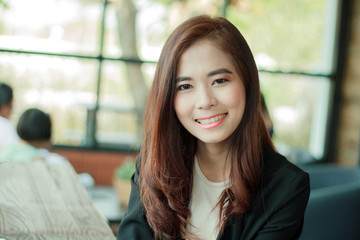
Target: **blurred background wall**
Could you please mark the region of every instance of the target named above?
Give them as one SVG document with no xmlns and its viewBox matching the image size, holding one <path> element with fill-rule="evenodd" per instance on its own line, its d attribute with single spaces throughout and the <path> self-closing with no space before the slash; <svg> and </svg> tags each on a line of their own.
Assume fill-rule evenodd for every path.
<svg viewBox="0 0 360 240">
<path fill-rule="evenodd" d="M 348 42 L 346 46 L 346 54 L 343 79 L 342 78 L 341 94 L 339 99 L 340 103 L 340 112 L 339 123 L 337 131 L 338 137 L 336 148 L 336 161 L 342 164 L 353 166 L 359 164 L 360 152 L 360 0 L 353 0 L 352 6 L 350 8 L 350 13 L 348 16 L 349 25 L 347 35 L 348 33 Z"/>
</svg>

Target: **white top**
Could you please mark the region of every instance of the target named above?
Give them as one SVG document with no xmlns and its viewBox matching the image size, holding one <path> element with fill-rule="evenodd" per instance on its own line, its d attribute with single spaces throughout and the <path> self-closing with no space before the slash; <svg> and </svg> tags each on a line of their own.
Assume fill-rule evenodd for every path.
<svg viewBox="0 0 360 240">
<path fill-rule="evenodd" d="M 5 118 L 0 116 L 0 149 L 5 145 L 9 143 L 13 142 L 19 139 L 18 134 L 17 136 L 16 130 L 14 126 L 9 120 Z"/>
<path fill-rule="evenodd" d="M 219 207 L 214 208 L 218 201 L 221 194 L 225 188 L 229 186 L 229 180 L 222 182 L 212 182 L 207 179 L 202 172 L 199 166 L 197 159 L 195 158 L 193 180 L 193 186 L 190 203 L 191 217 L 190 222 L 193 226 L 189 225 L 188 230 L 195 234 L 199 237 L 204 240 L 216 240 L 219 230 L 217 227 L 219 220 Z"/>
</svg>

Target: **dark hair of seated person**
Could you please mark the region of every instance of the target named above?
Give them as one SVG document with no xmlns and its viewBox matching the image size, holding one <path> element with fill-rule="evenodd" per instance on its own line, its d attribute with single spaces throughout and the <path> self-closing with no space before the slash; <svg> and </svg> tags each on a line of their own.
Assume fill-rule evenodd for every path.
<svg viewBox="0 0 360 240">
<path fill-rule="evenodd" d="M 8 118 L 10 115 L 11 110 L 12 106 L 13 96 L 13 92 L 12 88 L 8 85 L 4 83 L 0 83 L 0 116 L 5 117 L 3 118 Z"/>
<path fill-rule="evenodd" d="M 17 126 L 17 132 L 20 138 L 30 143 L 40 141 L 49 141 L 51 137 L 51 120 L 49 114 L 46 113 L 36 108 L 30 108 L 24 112 L 20 117 Z"/>
<path fill-rule="evenodd" d="M 12 88 L 8 85 L 4 83 L 0 83 L 0 107 L 11 102 L 13 98 L 13 93 Z"/>
</svg>

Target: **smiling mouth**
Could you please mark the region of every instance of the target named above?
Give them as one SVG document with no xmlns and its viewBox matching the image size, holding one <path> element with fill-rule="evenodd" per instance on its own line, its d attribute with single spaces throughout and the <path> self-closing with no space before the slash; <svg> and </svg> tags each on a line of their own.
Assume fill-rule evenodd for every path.
<svg viewBox="0 0 360 240">
<path fill-rule="evenodd" d="M 203 118 L 195 119 L 195 120 L 198 124 L 199 125 L 204 128 L 211 128 L 216 126 L 220 124 L 224 119 L 227 115 L 227 113 L 223 113 L 225 114 L 221 114 L 213 116 L 209 118 Z"/>
</svg>

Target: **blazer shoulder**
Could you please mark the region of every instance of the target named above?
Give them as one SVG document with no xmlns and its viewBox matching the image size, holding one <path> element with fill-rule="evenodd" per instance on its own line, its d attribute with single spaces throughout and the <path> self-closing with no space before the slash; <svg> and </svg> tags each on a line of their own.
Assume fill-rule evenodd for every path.
<svg viewBox="0 0 360 240">
<path fill-rule="evenodd" d="M 265 149 L 263 156 L 263 171 L 264 177 L 266 181 L 273 180 L 279 178 L 283 180 L 291 181 L 296 179 L 304 181 L 309 181 L 309 177 L 307 173 L 299 167 L 290 161 L 285 157 L 279 153 L 275 151 L 270 149 Z"/>
</svg>

